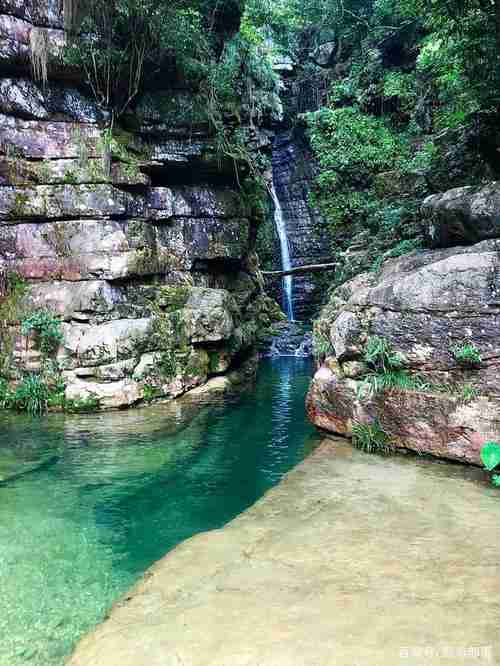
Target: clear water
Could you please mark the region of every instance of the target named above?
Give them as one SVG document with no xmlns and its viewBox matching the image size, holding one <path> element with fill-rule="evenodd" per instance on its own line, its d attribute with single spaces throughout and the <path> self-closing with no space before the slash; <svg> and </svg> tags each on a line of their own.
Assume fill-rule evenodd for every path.
<svg viewBox="0 0 500 666">
<path fill-rule="evenodd" d="M 292 267 L 291 262 L 289 245 L 287 233 L 281 205 L 273 183 L 272 183 L 270 192 L 274 207 L 274 219 L 280 244 L 281 257 L 282 267 L 284 271 L 288 270 Z M 287 316 L 290 321 L 294 321 L 293 300 L 293 279 L 291 275 L 283 277 L 283 286 L 284 306 Z"/>
<path fill-rule="evenodd" d="M 310 362 L 304 359 L 284 358 L 262 362 L 256 387 L 237 397 L 213 400 L 203 405 L 186 400 L 140 410 L 87 416 L 53 415 L 39 421 L 18 416 L 0 416 L 0 516 L 0 665 L 13 666 L 26 663 L 47 666 L 62 664 L 78 637 L 102 620 L 109 606 L 135 582 L 145 569 L 181 541 L 198 532 L 222 526 L 254 502 L 310 451 L 318 439 L 304 415 L 304 397 L 311 374 Z"/>
</svg>

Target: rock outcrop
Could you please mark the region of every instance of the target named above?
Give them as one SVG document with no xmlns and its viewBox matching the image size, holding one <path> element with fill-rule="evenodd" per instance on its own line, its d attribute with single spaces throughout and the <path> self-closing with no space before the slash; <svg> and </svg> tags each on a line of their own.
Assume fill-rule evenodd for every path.
<svg viewBox="0 0 500 666">
<path fill-rule="evenodd" d="M 3 320 L 0 355 L 3 373 L 14 384 L 27 372 L 41 372 L 48 359 L 66 385 L 66 401 L 91 401 L 103 408 L 128 406 L 144 399 L 174 397 L 237 365 L 253 349 L 278 308 L 265 296 L 254 249 L 257 222 L 238 189 L 234 174 L 217 155 L 206 124 L 193 122 L 191 91 L 174 88 L 145 94 L 138 101 L 127 128 L 115 129 L 111 138 L 103 122 L 103 114 L 81 85 L 81 73 L 73 72 L 61 59 L 64 37 L 59 1 L 27 2 L 0 0 L 0 10 L 0 196 L 0 303 L 9 297 L 9 282 L 24 285 L 21 297 L 0 312 Z M 24 316 L 48 308 L 62 323 L 63 342 L 53 358 L 47 359 L 38 351 L 36 336 L 21 337 L 19 325 Z M 48 84 L 42 87 L 30 79 L 30 36 L 33 30 L 48 31 Z"/>
<path fill-rule="evenodd" d="M 354 423 L 378 424 L 396 446 L 455 460 L 478 464 L 480 447 L 487 441 L 500 441 L 500 345 L 498 333 L 500 329 L 500 240 L 487 240 L 472 246 L 420 252 L 385 262 L 380 273 L 365 273 L 338 288 L 316 324 L 315 339 L 324 359 L 314 377 L 307 399 L 307 410 L 312 421 L 319 427 L 332 432 L 351 435 Z M 374 336 L 386 340 L 392 351 L 402 354 L 405 377 L 409 377 L 409 389 L 390 389 L 368 396 L 362 389 L 369 374 L 375 372 L 367 364 L 364 356 L 368 339 Z M 456 349 L 472 344 L 481 359 L 465 365 L 457 359 Z"/>
<path fill-rule="evenodd" d="M 423 204 L 422 210 L 426 223 L 426 232 L 431 245 L 435 247 L 447 247 L 460 244 L 467 245 L 488 239 L 500 237 L 500 182 L 494 182 L 482 187 L 460 187 L 427 197 Z"/>
</svg>

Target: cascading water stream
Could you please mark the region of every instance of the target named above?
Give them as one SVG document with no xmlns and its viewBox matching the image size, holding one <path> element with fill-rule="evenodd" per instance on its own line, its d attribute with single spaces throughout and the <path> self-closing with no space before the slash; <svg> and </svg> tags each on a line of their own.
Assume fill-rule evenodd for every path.
<svg viewBox="0 0 500 666">
<path fill-rule="evenodd" d="M 281 254 L 281 261 L 283 270 L 287 270 L 292 269 L 288 239 L 281 206 L 273 183 L 272 181 L 270 191 L 274 207 L 274 219 L 279 238 Z M 294 321 L 293 302 L 293 285 L 292 276 L 288 275 L 283 278 L 283 283 L 284 305 L 287 317 L 290 321 Z"/>
</svg>

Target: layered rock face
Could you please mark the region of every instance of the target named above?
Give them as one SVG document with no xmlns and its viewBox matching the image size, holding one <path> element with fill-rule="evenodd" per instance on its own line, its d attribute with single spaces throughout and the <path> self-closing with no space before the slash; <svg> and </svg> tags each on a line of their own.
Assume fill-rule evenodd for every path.
<svg viewBox="0 0 500 666">
<path fill-rule="evenodd" d="M 492 239 L 469 246 L 421 252 L 385 262 L 379 274 L 365 273 L 338 288 L 316 324 L 316 342 L 323 346 L 324 359 L 314 377 L 307 399 L 307 412 L 317 426 L 332 432 L 351 435 L 354 423 L 373 425 L 377 423 L 396 446 L 469 463 L 479 463 L 479 452 L 484 442 L 500 440 L 500 240 Z M 366 342 L 373 336 L 386 340 L 392 350 L 402 355 L 404 375 L 410 378 L 409 389 L 389 389 L 367 396 L 363 388 L 371 370 L 365 361 Z M 456 349 L 472 344 L 482 359 L 467 366 L 457 360 Z"/>
<path fill-rule="evenodd" d="M 102 127 L 102 113 L 78 86 L 78 77 L 61 63 L 59 50 L 64 41 L 59 2 L 31 3 L 3 0 L 0 4 L 0 174 L 0 272 L 7 295 L 9 279 L 26 283 L 22 298 L 3 323 L 2 359 L 10 380 L 15 382 L 26 372 L 39 372 L 46 361 L 38 349 L 36 337 L 22 338 L 18 321 L 36 310 L 48 309 L 60 319 L 64 340 L 54 359 L 66 385 L 66 400 L 94 400 L 101 408 L 129 406 L 147 397 L 173 397 L 238 364 L 253 348 L 276 308 L 264 294 L 254 247 L 256 222 L 245 205 L 233 177 L 221 169 L 207 130 L 186 120 L 176 111 L 189 105 L 189 91 L 164 90 L 162 99 L 148 94 L 138 102 L 133 120 L 134 131 L 116 131 L 110 144 Z M 48 31 L 49 57 L 49 83 L 45 88 L 29 79 L 30 36 L 33 30 Z"/>
</svg>

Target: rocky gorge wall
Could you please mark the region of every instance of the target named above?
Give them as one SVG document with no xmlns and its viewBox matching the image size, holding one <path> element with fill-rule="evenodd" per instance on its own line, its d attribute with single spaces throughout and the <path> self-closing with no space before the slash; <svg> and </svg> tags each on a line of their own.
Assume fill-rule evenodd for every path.
<svg viewBox="0 0 500 666">
<path fill-rule="evenodd" d="M 482 188 L 464 187 L 426 198 L 422 211 L 422 227 L 434 249 L 414 252 L 401 258 L 385 261 L 379 273 L 364 273 L 336 289 L 316 324 L 315 345 L 321 360 L 307 396 L 307 409 L 310 419 L 321 429 L 350 436 L 355 425 L 360 424 L 382 431 L 394 446 L 478 465 L 480 448 L 488 441 L 500 442 L 500 226 L 499 183 L 492 183 Z M 392 378 L 366 359 L 367 346 L 374 337 L 385 342 L 391 354 L 398 354 L 403 368 L 390 370 Z M 382 390 L 366 391 L 367 383 L 378 378 L 379 383 L 386 382 Z"/>
<path fill-rule="evenodd" d="M 257 222 L 229 172 L 223 169 L 207 129 L 184 121 L 180 111 L 189 104 L 189 90 L 169 88 L 138 100 L 130 127 L 115 130 L 110 145 L 103 130 L 103 114 L 81 86 L 81 76 L 61 61 L 64 38 L 59 1 L 40 2 L 0 1 L 0 300 L 2 373 L 13 386 L 28 373 L 41 373 L 51 382 L 65 383 L 65 400 L 74 403 L 89 401 L 102 408 L 129 406 L 146 399 L 174 397 L 216 375 L 238 366 L 253 350 L 278 310 L 265 294 L 254 251 Z M 23 318 L 46 309 L 59 318 L 63 341 L 50 359 L 42 352 L 37 332 L 22 336 L 20 326 Z M 30 41 L 35 30 L 47 33 L 49 84 L 40 86 L 30 78 Z"/>
<path fill-rule="evenodd" d="M 272 157 L 273 180 L 277 196 L 281 205 L 289 243 L 292 268 L 309 264 L 326 262 L 329 256 L 327 237 L 322 219 L 319 213 L 311 204 L 309 198 L 313 181 L 315 177 L 315 164 L 306 139 L 299 131 L 285 130 L 277 133 L 273 146 Z M 293 300 L 295 317 L 300 321 L 306 320 L 316 313 L 324 298 L 325 286 L 314 274 L 293 276 Z M 272 288 L 272 294 L 279 297 L 282 289 L 281 281 L 277 281 Z"/>
</svg>

